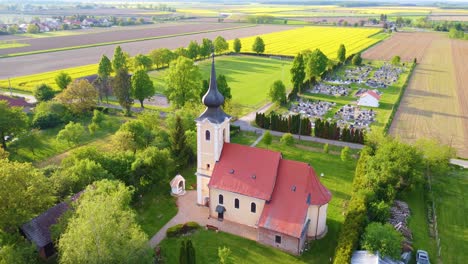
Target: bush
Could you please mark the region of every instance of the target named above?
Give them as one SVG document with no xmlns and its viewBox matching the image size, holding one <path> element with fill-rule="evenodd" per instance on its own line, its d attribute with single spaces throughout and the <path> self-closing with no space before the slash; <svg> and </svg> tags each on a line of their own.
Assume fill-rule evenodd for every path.
<svg viewBox="0 0 468 264">
<path fill-rule="evenodd" d="M 327 143 L 325 145 L 324 143 L 323 149 L 324 154 L 325 153 L 329 153 L 329 144 Z"/>
<path fill-rule="evenodd" d="M 396 259 L 400 256 L 401 252 L 401 245 L 403 238 L 401 234 L 393 228 L 393 226 L 388 223 L 384 224 L 373 222 L 368 225 L 365 230 L 362 241 L 362 246 L 363 248 L 372 252 L 378 251 L 382 257 L 389 256 Z"/>
<path fill-rule="evenodd" d="M 167 237 L 177 237 L 188 233 L 194 230 L 196 230 L 200 228 L 200 226 L 198 223 L 194 222 L 188 222 L 184 224 L 178 224 L 167 229 L 166 234 Z"/>
<path fill-rule="evenodd" d="M 71 115 L 65 107 L 65 106 L 57 102 L 53 101 L 49 101 L 45 102 L 42 102 L 37 105 L 35 109 L 35 113 L 32 122 L 32 126 L 41 129 L 51 128 L 67 122 L 71 119 Z"/>
<path fill-rule="evenodd" d="M 43 83 L 35 88 L 34 93 L 33 91 L 34 96 L 39 102 L 48 101 L 54 98 L 55 97 L 55 93 L 52 88 L 48 85 Z"/>
<path fill-rule="evenodd" d="M 283 135 L 280 140 L 281 143 L 287 146 L 291 146 L 294 145 L 294 139 L 292 135 L 293 134 L 287 133 Z"/>
</svg>

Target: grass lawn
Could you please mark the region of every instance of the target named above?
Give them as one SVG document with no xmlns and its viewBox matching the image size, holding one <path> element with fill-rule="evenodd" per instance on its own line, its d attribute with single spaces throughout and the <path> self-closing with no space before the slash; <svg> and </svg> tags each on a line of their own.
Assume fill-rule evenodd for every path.
<svg viewBox="0 0 468 264">
<path fill-rule="evenodd" d="M 251 56 L 225 56 L 216 58 L 216 74 L 224 74 L 231 89 L 233 103 L 240 107 L 240 116 L 249 112 L 253 111 L 268 102 L 268 92 L 272 83 L 276 80 L 282 80 L 285 84 L 287 88 L 291 88 L 290 78 L 290 73 L 291 61 Z M 149 73 L 155 85 L 157 92 L 163 93 L 165 89 L 165 84 L 164 80 L 165 70 L 160 71 L 154 71 Z M 211 60 L 206 60 L 198 63 L 204 79 L 209 79 L 211 64 Z"/>
<path fill-rule="evenodd" d="M 8 150 L 10 153 L 10 159 L 25 162 L 39 162 L 55 156 L 59 154 L 62 155 L 70 150 L 83 145 L 89 145 L 95 143 L 99 146 L 103 146 L 108 142 L 110 135 L 117 131 L 123 121 L 123 116 L 112 116 L 106 115 L 107 125 L 100 129 L 93 135 L 89 134 L 87 129 L 87 125 L 90 121 L 91 117 L 87 117 L 79 121 L 81 123 L 85 125 L 85 133 L 79 145 L 70 145 L 66 142 L 57 141 L 56 137 L 58 133 L 65 125 L 62 125 L 55 128 L 40 130 L 40 142 L 34 150 L 34 155 L 30 149 L 21 142 L 21 139 L 8 145 Z M 100 140 L 105 138 L 108 138 L 102 141 Z"/>
<path fill-rule="evenodd" d="M 385 89 L 378 89 L 383 93 L 381 97 L 379 108 L 360 107 L 363 109 L 372 109 L 377 112 L 376 121 L 371 126 L 372 129 L 376 129 L 378 131 L 383 131 L 387 123 L 400 93 L 405 82 L 409 76 L 409 67 L 406 67 L 404 72 L 400 76 L 397 82 Z M 327 118 L 333 118 L 335 112 L 339 110 L 343 106 L 347 104 L 352 104 L 356 105 L 357 99 L 354 95 L 359 88 L 367 88 L 366 86 L 357 84 L 351 84 L 352 89 L 349 96 L 333 96 L 321 94 L 314 94 L 306 92 L 301 96 L 305 99 L 326 101 L 330 102 L 334 102 L 337 104 L 324 116 Z M 384 62 L 379 61 L 365 61 L 365 64 L 373 66 L 374 70 L 378 69 Z M 343 67 L 336 72 L 336 76 L 342 76 L 345 70 L 356 66 L 348 65 Z"/>
<path fill-rule="evenodd" d="M 293 256 L 276 249 L 239 237 L 223 233 L 216 233 L 205 231 L 199 231 L 190 237 L 196 247 L 197 263 L 217 263 L 217 247 L 222 246 L 227 246 L 233 251 L 234 263 L 328 263 L 334 253 L 340 228 L 344 220 L 343 211 L 351 193 L 356 159 L 345 162 L 341 161 L 339 153 L 340 148 L 333 149 L 329 155 L 320 151 L 324 146 L 319 143 L 300 142 L 296 141 L 297 145 L 308 147 L 311 150 L 301 147 L 280 145 L 278 137 L 274 137 L 273 142 L 269 149 L 281 151 L 284 158 L 306 162 L 311 164 L 319 175 L 324 172 L 324 177 L 320 178 L 321 182 L 332 191 L 333 196 L 328 208 L 328 232 L 324 239 L 311 242 L 309 250 L 299 257 Z M 163 255 L 168 263 L 177 263 L 180 238 L 172 238 L 163 240 L 161 244 Z M 255 140 L 252 134 L 241 133 L 231 138 L 232 142 L 249 145 Z M 266 148 L 264 144 L 260 142 L 259 147 Z"/>
</svg>

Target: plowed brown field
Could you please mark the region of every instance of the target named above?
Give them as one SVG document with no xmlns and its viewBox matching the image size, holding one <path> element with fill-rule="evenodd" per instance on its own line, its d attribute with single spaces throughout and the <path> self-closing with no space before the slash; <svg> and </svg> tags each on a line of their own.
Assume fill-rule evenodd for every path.
<svg viewBox="0 0 468 264">
<path fill-rule="evenodd" d="M 415 37 L 409 33 L 399 34 L 398 38 L 401 42 L 397 48 L 390 46 L 379 45 L 377 48 L 389 58 L 401 51 L 404 55 L 399 56 L 411 56 L 411 52 L 415 52 L 419 62 L 414 72 L 392 124 L 390 133 L 412 143 L 420 138 L 435 138 L 445 144 L 450 145 L 457 149 L 458 156 L 468 158 L 468 92 L 467 88 L 468 78 L 468 64 L 468 41 L 450 40 L 445 34 L 431 33 L 415 33 Z M 376 55 L 379 50 L 372 50 Z M 383 50 L 383 46 L 391 50 Z"/>
</svg>

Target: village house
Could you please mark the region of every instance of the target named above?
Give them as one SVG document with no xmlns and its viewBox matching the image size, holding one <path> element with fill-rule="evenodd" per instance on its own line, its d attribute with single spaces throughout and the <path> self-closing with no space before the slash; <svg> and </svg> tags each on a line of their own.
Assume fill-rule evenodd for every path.
<svg viewBox="0 0 468 264">
<path fill-rule="evenodd" d="M 209 216 L 220 221 L 228 221 L 255 228 L 257 232 L 257 241 L 296 254 L 301 254 L 308 239 L 317 239 L 323 237 L 327 231 L 326 223 L 328 202 L 331 198 L 331 193 L 320 182 L 313 168 L 306 163 L 283 159 L 280 152 L 230 143 L 230 117 L 220 107 L 225 100 L 217 88 L 214 61 L 213 56 L 209 89 L 202 99 L 207 108 L 197 119 L 197 204 L 209 207 Z"/>
<path fill-rule="evenodd" d="M 375 91 L 369 90 L 368 91 L 360 95 L 360 97 L 357 104 L 360 106 L 375 107 L 379 107 L 379 102 L 380 98 L 381 98 L 379 94 L 378 95 Z"/>
</svg>

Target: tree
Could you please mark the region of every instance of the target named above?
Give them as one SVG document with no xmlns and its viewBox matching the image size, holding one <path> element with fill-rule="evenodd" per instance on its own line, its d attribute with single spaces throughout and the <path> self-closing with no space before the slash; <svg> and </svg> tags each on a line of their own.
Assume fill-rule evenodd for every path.
<svg viewBox="0 0 468 264">
<path fill-rule="evenodd" d="M 195 250 L 190 239 L 186 240 L 182 240 L 181 242 L 179 254 L 179 263 L 182 264 L 195 264 L 196 262 L 195 254 Z"/>
<path fill-rule="evenodd" d="M 142 69 L 145 71 L 147 71 L 151 69 L 153 63 L 152 59 L 148 56 L 143 55 L 141 54 L 137 54 L 133 59 L 133 66 L 135 70 Z"/>
<path fill-rule="evenodd" d="M 6 136 L 12 136 L 20 133 L 26 129 L 28 125 L 28 120 L 26 114 L 22 110 L 22 108 L 18 107 L 10 107 L 7 101 L 0 100 L 0 141 L 1 139 L 3 149 L 7 150 L 6 141 Z"/>
<path fill-rule="evenodd" d="M 5 264 L 14 264 L 35 263 L 39 263 L 37 258 L 38 256 L 35 246 L 24 237 L 19 234 L 19 232 L 14 234 L 4 233 L 0 232 L 0 263 Z"/>
<path fill-rule="evenodd" d="M 166 94 L 169 100 L 176 108 L 180 108 L 184 106 L 187 102 L 194 102 L 198 100 L 201 88 L 200 83 L 201 75 L 199 69 L 192 60 L 184 57 L 180 57 L 171 63 L 165 80 L 167 88 L 166 90 Z"/>
<path fill-rule="evenodd" d="M 230 248 L 224 246 L 221 248 L 222 247 L 218 247 L 218 256 L 220 264 L 233 264 L 232 253 L 232 252 L 230 249 Z"/>
<path fill-rule="evenodd" d="M 285 86 L 281 80 L 278 80 L 274 82 L 270 88 L 269 95 L 270 99 L 271 97 L 272 102 L 278 103 L 278 104 L 282 105 L 286 103 L 286 90 Z"/>
<path fill-rule="evenodd" d="M 108 57 L 104 55 L 103 55 L 99 63 L 98 71 L 98 75 L 101 81 L 98 86 L 99 92 L 99 98 L 102 103 L 102 96 L 104 93 L 108 102 L 109 89 L 108 84 L 109 77 L 112 72 L 112 64 Z"/>
<path fill-rule="evenodd" d="M 176 168 L 180 169 L 184 168 L 187 164 L 189 160 L 190 154 L 190 147 L 187 143 L 185 132 L 183 125 L 182 120 L 180 116 L 176 116 L 174 127 L 172 127 L 170 133 L 171 153 L 173 158 L 176 163 Z"/>
<path fill-rule="evenodd" d="M 391 61 L 391 64 L 395 66 L 401 65 L 400 64 L 401 60 L 400 56 L 394 56 Z"/>
<path fill-rule="evenodd" d="M 171 158 L 169 150 L 165 149 L 161 150 L 155 147 L 149 147 L 138 153 L 135 160 L 131 166 L 132 172 L 134 179 L 134 186 L 138 188 L 143 188 L 157 184 L 161 185 L 169 180 L 169 176 L 172 172 L 173 165 L 173 161 Z"/>
<path fill-rule="evenodd" d="M 36 99 L 40 102 L 44 101 L 48 101 L 54 98 L 55 94 L 55 93 L 52 88 L 48 85 L 43 83 L 42 85 L 36 86 L 36 87 L 33 94 Z"/>
<path fill-rule="evenodd" d="M 345 44 L 340 44 L 339 48 L 337 52 L 337 59 L 342 63 L 344 63 L 346 59 L 346 49 L 344 45 Z"/>
<path fill-rule="evenodd" d="M 456 150 L 449 146 L 443 145 L 435 139 L 420 139 L 416 141 L 415 146 L 422 154 L 424 158 L 424 163 L 427 169 L 432 173 L 443 175 L 449 168 L 450 159 L 456 157 Z"/>
<path fill-rule="evenodd" d="M 134 97 L 139 100 L 142 108 L 144 108 L 144 107 L 143 103 L 144 99 L 149 98 L 153 96 L 155 92 L 155 89 L 153 83 L 149 77 L 145 70 L 141 69 L 137 71 L 136 71 L 131 80 L 132 82 L 132 87 L 133 97 Z"/>
<path fill-rule="evenodd" d="M 68 74 L 64 72 L 60 72 L 55 78 L 55 82 L 60 89 L 60 90 L 64 90 L 72 81 L 72 79 Z"/>
<path fill-rule="evenodd" d="M 176 57 L 184 57 L 188 58 L 188 53 L 187 49 L 183 48 L 184 47 L 180 47 L 176 49 L 175 49 L 174 53 Z"/>
<path fill-rule="evenodd" d="M 174 59 L 174 54 L 169 49 L 165 48 L 162 48 L 158 49 L 152 50 L 149 56 L 153 62 L 154 65 L 156 65 L 156 68 L 163 67 L 161 66 L 167 65 L 171 62 L 170 61 Z"/>
<path fill-rule="evenodd" d="M 350 150 L 348 146 L 346 146 L 342 149 L 341 153 L 341 157 L 340 155 L 342 161 L 347 161 L 349 158 L 349 152 Z"/>
<path fill-rule="evenodd" d="M 358 53 L 354 55 L 352 59 L 352 64 L 357 66 L 361 65 L 362 61 L 362 58 L 360 53 Z"/>
<path fill-rule="evenodd" d="M 113 58 L 112 63 L 113 70 L 116 72 L 119 70 L 126 68 L 127 60 L 127 59 L 120 46 L 117 46 L 115 49 Z"/>
<path fill-rule="evenodd" d="M 113 88 L 114 94 L 117 98 L 121 107 L 124 109 L 126 115 L 129 116 L 131 113 L 131 107 L 133 104 L 133 99 L 131 98 L 132 86 L 130 77 L 128 73 L 127 69 L 123 68 L 117 70 L 116 75 L 113 80 Z"/>
<path fill-rule="evenodd" d="M 236 53 L 239 53 L 241 50 L 242 46 L 241 42 L 239 38 L 236 38 L 233 43 L 233 48 Z"/>
<path fill-rule="evenodd" d="M 97 103 L 98 93 L 94 87 L 86 80 L 82 78 L 82 80 L 71 83 L 66 90 L 65 90 L 57 96 L 57 100 L 63 104 L 73 113 L 78 115 L 86 113 L 96 107 Z"/>
<path fill-rule="evenodd" d="M 291 133 L 286 133 L 281 137 L 280 141 L 281 143 L 287 146 L 291 146 L 294 145 L 294 139 Z"/>
<path fill-rule="evenodd" d="M 214 51 L 219 54 L 229 49 L 229 44 L 223 37 L 219 36 L 217 37 L 216 37 L 213 43 L 214 47 Z"/>
<path fill-rule="evenodd" d="M 61 103 L 57 101 L 53 100 L 54 101 L 49 101 L 41 102 L 35 107 L 34 112 L 34 116 L 32 122 L 32 126 L 36 128 L 42 129 L 51 128 L 61 124 L 66 123 L 71 119 L 71 115 L 68 109 Z"/>
<path fill-rule="evenodd" d="M 38 34 L 40 31 L 39 27 L 35 24 L 29 24 L 27 28 L 27 33 L 32 34 Z"/>
<path fill-rule="evenodd" d="M 0 159 L 0 201 L 0 212 L 2 216 L 0 219 L 0 229 L 6 232 L 17 232 L 18 227 L 44 211 L 54 204 L 55 200 L 54 190 L 51 187 L 48 180 L 40 171 L 33 167 L 31 163 L 23 163 L 12 161 L 5 159 Z"/>
<path fill-rule="evenodd" d="M 401 251 L 401 243 L 403 242 L 403 238 L 401 234 L 393 228 L 393 226 L 387 223 L 383 225 L 379 223 L 373 222 L 368 225 L 365 230 L 362 240 L 362 246 L 363 248 L 372 252 L 378 251 L 382 257 L 388 256 L 397 259 L 400 257 Z"/>
<path fill-rule="evenodd" d="M 252 49 L 252 50 L 258 54 L 264 53 L 265 49 L 265 45 L 263 39 L 260 37 L 256 37 L 256 38 L 253 44 Z"/>
<path fill-rule="evenodd" d="M 325 143 L 323 147 L 323 152 L 328 154 L 329 152 L 329 144 L 327 143 Z"/>
<path fill-rule="evenodd" d="M 57 135 L 56 139 L 60 141 L 67 141 L 69 145 L 75 144 L 79 143 L 82 137 L 85 132 L 83 125 L 79 123 L 69 122 Z"/>
<path fill-rule="evenodd" d="M 142 231 L 135 218 L 135 214 L 130 207 L 130 203 L 133 191 L 121 182 L 108 180 L 95 181 L 92 186 L 88 186 L 77 202 L 75 214 L 68 220 L 67 229 L 60 238 L 58 246 L 59 256 L 59 262 L 64 264 L 81 263 L 153 263 L 152 250 L 149 246 L 146 234 Z"/>
<path fill-rule="evenodd" d="M 200 48 L 199 44 L 195 41 L 191 41 L 188 46 L 187 51 L 188 58 L 192 59 L 196 59 L 199 56 Z"/>
<path fill-rule="evenodd" d="M 328 60 L 328 59 L 325 54 L 320 51 L 319 49 L 315 49 L 307 58 L 306 69 L 306 74 L 308 79 L 311 80 L 315 78 L 316 79 L 321 76 L 321 75 L 325 70 L 327 66 Z"/>
<path fill-rule="evenodd" d="M 31 129 L 33 130 L 28 131 L 20 136 L 20 140 L 21 144 L 30 150 L 33 155 L 35 155 L 35 151 L 34 150 L 38 148 L 42 145 L 42 139 L 39 134 L 39 130 L 35 129 Z"/>
<path fill-rule="evenodd" d="M 206 38 L 203 38 L 202 43 L 200 47 L 200 52 L 199 52 L 201 57 L 205 58 L 209 56 L 212 52 L 214 48 L 213 43 L 210 39 Z"/>
<path fill-rule="evenodd" d="M 17 34 L 19 29 L 18 25 L 14 24 L 16 25 L 11 25 L 9 26 L 7 31 L 8 31 L 9 34 Z"/>
<path fill-rule="evenodd" d="M 302 54 L 298 53 L 295 57 L 293 61 L 293 64 L 290 70 L 292 78 L 291 82 L 293 83 L 293 93 L 301 93 L 302 91 L 302 87 L 304 82 L 305 76 L 305 71 L 304 58 Z"/>
<path fill-rule="evenodd" d="M 263 136 L 262 141 L 267 147 L 267 149 L 270 144 L 271 146 L 272 140 L 272 136 L 270 132 L 268 131 L 266 131 Z"/>
<path fill-rule="evenodd" d="M 9 155 L 9 152 L 8 152 L 5 150 L 0 146 L 0 159 L 8 159 Z"/>
<path fill-rule="evenodd" d="M 222 94 L 225 99 L 223 106 L 224 106 L 226 102 L 232 99 L 231 90 L 227 82 L 226 77 L 225 75 L 219 74 L 217 77 L 217 85 L 218 91 Z M 209 84 L 208 80 L 203 80 L 202 85 L 202 89 L 200 93 L 200 99 L 205 95 L 209 88 Z"/>
<path fill-rule="evenodd" d="M 191 240 L 189 239 L 186 244 L 187 250 L 187 263 L 190 264 L 195 264 L 196 262 L 195 248 L 194 247 Z"/>
<path fill-rule="evenodd" d="M 132 120 L 127 122 L 122 125 L 114 136 L 114 141 L 118 147 L 122 150 L 131 150 L 136 153 L 136 150 L 146 148 L 150 144 L 154 137 L 151 131 L 147 128 L 145 126 L 143 122 L 139 120 Z"/>
</svg>

